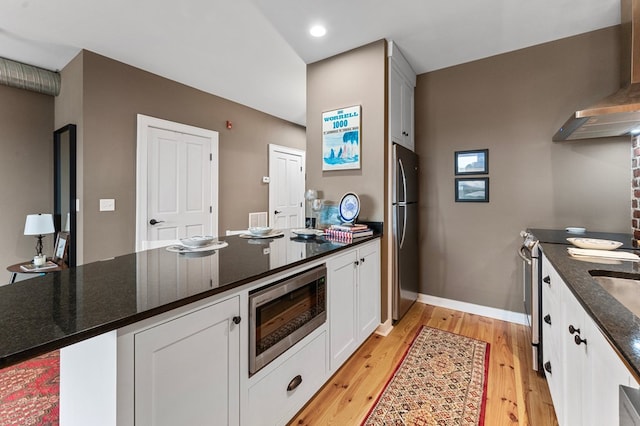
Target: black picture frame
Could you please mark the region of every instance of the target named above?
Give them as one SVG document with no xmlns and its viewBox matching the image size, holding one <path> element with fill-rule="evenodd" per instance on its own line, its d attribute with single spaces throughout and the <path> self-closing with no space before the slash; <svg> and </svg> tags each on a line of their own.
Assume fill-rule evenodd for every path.
<svg viewBox="0 0 640 426">
<path fill-rule="evenodd" d="M 69 243 L 70 237 L 69 232 L 58 232 L 54 248 L 54 254 L 52 260 L 59 265 L 68 264 Z"/>
<path fill-rule="evenodd" d="M 455 175 L 487 174 L 489 173 L 489 149 L 482 149 L 478 150 L 455 151 L 454 156 L 454 165 Z"/>
<path fill-rule="evenodd" d="M 472 178 L 455 178 L 455 202 L 489 202 L 489 177 L 474 177 Z"/>
</svg>

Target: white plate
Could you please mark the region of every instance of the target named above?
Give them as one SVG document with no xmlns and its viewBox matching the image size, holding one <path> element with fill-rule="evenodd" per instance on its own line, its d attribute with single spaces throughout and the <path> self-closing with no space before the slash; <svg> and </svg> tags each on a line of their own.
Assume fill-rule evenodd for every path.
<svg viewBox="0 0 640 426">
<path fill-rule="evenodd" d="M 201 247 L 190 247 L 182 245 L 173 245 L 166 247 L 166 251 L 181 253 L 186 253 L 205 252 L 220 249 L 228 246 L 228 243 L 223 241 L 216 241 L 209 245 Z"/>
<path fill-rule="evenodd" d="M 572 247 L 568 247 L 567 250 L 570 255 L 576 257 L 581 257 L 583 258 L 588 257 L 606 259 L 636 261 L 640 260 L 639 256 L 633 253 L 624 251 L 608 251 L 585 249 L 576 248 Z"/>
<path fill-rule="evenodd" d="M 257 239 L 273 238 L 283 236 L 284 234 L 285 233 L 280 230 L 271 230 L 271 231 L 263 235 L 256 235 L 249 233 L 244 233 L 239 235 L 240 238 Z"/>
<path fill-rule="evenodd" d="M 211 244 L 215 241 L 213 236 L 195 236 L 193 237 L 180 239 L 180 243 L 185 246 L 193 248 L 197 248 L 206 246 Z"/>
<path fill-rule="evenodd" d="M 301 237 L 305 237 L 320 236 L 324 235 L 324 232 L 320 230 L 312 229 L 295 229 L 291 231 L 291 232 Z"/>
<path fill-rule="evenodd" d="M 586 238 L 567 238 L 567 240 L 577 247 L 585 249 L 604 250 L 614 250 L 622 246 L 624 244 L 621 242 L 609 240 Z"/>
</svg>

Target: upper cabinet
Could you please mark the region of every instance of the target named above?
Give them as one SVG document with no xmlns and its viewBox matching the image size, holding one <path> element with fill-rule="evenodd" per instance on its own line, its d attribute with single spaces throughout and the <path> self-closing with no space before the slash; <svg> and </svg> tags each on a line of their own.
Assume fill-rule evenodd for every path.
<svg viewBox="0 0 640 426">
<path fill-rule="evenodd" d="M 391 143 L 397 143 L 415 152 L 414 131 L 414 91 L 416 84 L 416 75 L 408 62 L 402 54 L 394 42 L 390 41 L 388 45 L 388 74 L 389 78 L 388 87 L 389 93 L 388 95 L 389 139 Z"/>
</svg>

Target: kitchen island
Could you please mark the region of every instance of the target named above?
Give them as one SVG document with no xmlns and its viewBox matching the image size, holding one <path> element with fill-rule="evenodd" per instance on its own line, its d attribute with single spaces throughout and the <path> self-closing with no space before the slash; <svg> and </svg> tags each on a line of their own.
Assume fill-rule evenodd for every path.
<svg viewBox="0 0 640 426">
<path fill-rule="evenodd" d="M 326 346 L 326 368 L 319 370 L 315 382 L 307 380 L 300 387 L 295 405 L 281 412 L 288 415 L 316 391 L 350 353 L 357 348 L 379 323 L 380 272 L 379 231 L 350 243 L 333 241 L 322 238 L 302 239 L 287 230 L 280 238 L 250 239 L 239 236 L 219 237 L 228 245 L 214 252 L 194 253 L 175 253 L 162 248 L 117 257 L 5 286 L 0 289 L 0 366 L 7 366 L 61 347 L 61 421 L 74 417 L 68 424 L 81 424 L 96 416 L 104 420 L 99 424 L 142 424 L 138 419 L 140 409 L 135 392 L 139 377 L 133 373 L 138 361 L 138 342 L 164 324 L 179 324 L 174 320 L 209 313 L 202 317 L 209 321 L 219 306 L 235 306 L 226 319 L 236 337 L 236 373 L 231 372 L 229 380 L 235 381 L 233 393 L 224 392 L 224 396 L 234 407 L 230 422 L 248 424 L 246 420 L 239 421 L 239 407 L 249 408 L 257 399 L 251 396 L 252 390 L 269 393 L 269 382 L 278 378 L 278 367 L 282 364 L 283 371 L 297 363 L 296 353 L 323 353 Z M 285 355 L 249 379 L 246 369 L 247 361 L 248 313 L 247 293 L 324 262 L 327 266 L 328 299 L 349 285 L 353 287 L 354 305 L 348 314 L 354 317 L 353 336 L 345 347 L 339 340 L 344 332 L 331 334 L 333 317 L 336 331 L 340 313 L 327 303 L 328 321 Z M 365 323 L 357 314 L 374 314 Z M 329 352 L 335 340 L 336 356 Z M 65 368 L 73 370 L 67 375 Z"/>
</svg>

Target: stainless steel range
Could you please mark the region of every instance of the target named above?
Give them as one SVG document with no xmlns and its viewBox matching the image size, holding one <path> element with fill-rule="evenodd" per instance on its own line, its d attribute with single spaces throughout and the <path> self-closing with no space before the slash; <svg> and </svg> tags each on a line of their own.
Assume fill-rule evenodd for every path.
<svg viewBox="0 0 640 426">
<path fill-rule="evenodd" d="M 542 362 L 541 315 L 541 292 L 542 284 L 541 279 L 542 269 L 539 242 L 532 233 L 522 230 L 520 234 L 524 241 L 518 251 L 518 255 L 522 258 L 523 272 L 522 282 L 523 280 L 524 307 L 531 333 L 531 338 L 533 369 L 538 372 L 542 373 L 539 368 Z"/>
</svg>

